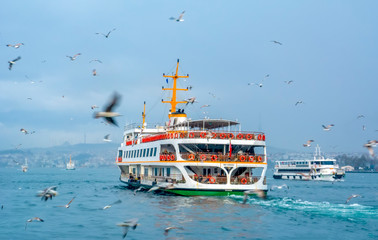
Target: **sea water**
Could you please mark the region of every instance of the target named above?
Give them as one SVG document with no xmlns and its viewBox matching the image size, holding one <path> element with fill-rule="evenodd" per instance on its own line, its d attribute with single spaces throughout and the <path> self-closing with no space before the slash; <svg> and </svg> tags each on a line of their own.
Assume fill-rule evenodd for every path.
<svg viewBox="0 0 378 240">
<path fill-rule="evenodd" d="M 0 239 L 122 239 L 123 229 L 116 224 L 134 218 L 140 219 L 136 230 L 130 229 L 125 239 L 303 239 L 378 239 L 378 174 L 370 173 L 347 173 L 344 181 L 336 182 L 277 180 L 272 178 L 272 171 L 268 170 L 267 181 L 269 186 L 286 184 L 289 188 L 269 190 L 267 200 L 250 197 L 244 205 L 242 196 L 214 197 L 188 197 L 157 194 L 152 192 L 135 192 L 125 188 L 119 180 L 119 169 L 115 166 L 111 168 L 79 168 L 73 171 L 68 171 L 63 169 L 31 168 L 25 173 L 15 168 L 0 168 L 0 203 L 3 207 L 0 211 Z M 58 195 L 51 200 L 43 201 L 35 194 L 50 186 L 57 186 Z M 34 217 L 41 217 L 45 222 L 29 222 L 25 230 L 26 221 Z M 119 199 L 123 202 L 103 211 L 103 207 Z M 168 235 L 164 235 L 164 228 L 173 226 L 183 228 L 171 230 Z M 362 196 L 351 199 L 349 203 L 345 204 L 347 198 L 354 193 Z M 76 197 L 69 208 L 59 207 L 68 203 L 74 197 Z"/>
</svg>

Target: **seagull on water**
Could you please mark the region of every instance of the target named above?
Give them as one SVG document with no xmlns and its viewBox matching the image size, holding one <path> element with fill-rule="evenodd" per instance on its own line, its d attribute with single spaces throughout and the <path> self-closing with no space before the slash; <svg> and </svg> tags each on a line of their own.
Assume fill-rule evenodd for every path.
<svg viewBox="0 0 378 240">
<path fill-rule="evenodd" d="M 40 192 L 36 195 L 39 197 L 41 197 L 41 200 L 47 201 L 50 197 L 51 201 L 53 196 L 57 196 L 58 194 L 57 190 L 56 192 L 57 187 L 55 186 L 51 186 L 53 187 L 49 187 L 43 190 L 44 191 L 38 191 Z"/>
<path fill-rule="evenodd" d="M 345 203 L 346 204 L 353 198 L 360 197 L 361 197 L 361 196 L 357 194 L 354 194 L 349 197 L 348 198 Z"/>
<path fill-rule="evenodd" d="M 127 235 L 130 228 L 132 228 L 134 231 L 139 224 L 138 223 L 138 219 L 129 219 L 131 220 L 127 220 L 121 223 L 116 224 L 121 227 L 123 227 L 123 233 L 122 237 L 125 238 Z"/>
<path fill-rule="evenodd" d="M 169 227 L 165 228 L 164 233 L 165 236 L 168 236 L 169 231 L 173 229 L 178 229 L 183 230 L 185 229 L 181 227 L 177 227 L 171 226 L 173 227 Z"/>
<path fill-rule="evenodd" d="M 289 187 L 285 184 L 281 185 L 274 185 L 269 189 L 272 191 L 275 189 L 283 189 L 284 188 L 289 189 Z"/>
<path fill-rule="evenodd" d="M 80 53 L 78 53 L 73 56 L 69 56 L 67 55 L 66 57 L 70 58 L 71 61 L 77 60 L 75 59 L 80 55 L 82 54 Z"/>
<path fill-rule="evenodd" d="M 105 206 L 106 207 L 101 208 L 104 210 L 109 208 L 116 204 L 118 204 L 122 202 L 121 200 L 118 200 L 110 204 Z"/>
<path fill-rule="evenodd" d="M 308 140 L 306 144 L 303 144 L 304 147 L 310 147 L 311 146 L 311 142 L 314 142 L 314 140 Z"/>
<path fill-rule="evenodd" d="M 174 20 L 178 22 L 183 22 L 184 21 L 183 16 L 185 12 L 186 11 L 183 11 L 178 18 L 171 17 L 168 19 L 173 20 Z"/>
<path fill-rule="evenodd" d="M 110 34 L 110 33 L 116 30 L 116 28 L 115 28 L 111 30 L 106 34 L 102 33 L 94 33 L 96 34 L 100 34 L 104 36 L 106 38 L 108 38 Z"/>
<path fill-rule="evenodd" d="M 334 126 L 334 124 L 330 124 L 326 126 L 324 125 L 322 125 L 324 131 L 328 131 L 332 129 L 330 128 Z"/>
<path fill-rule="evenodd" d="M 62 207 L 69 208 L 70 206 L 70 205 L 76 197 L 77 196 L 74 197 L 70 200 L 68 204 L 61 206 L 56 206 L 58 207 Z"/>
<path fill-rule="evenodd" d="M 21 59 L 21 56 L 18 56 L 18 57 L 10 61 L 8 61 L 9 65 L 8 69 L 11 70 L 13 66 L 17 61 Z"/>
<path fill-rule="evenodd" d="M 5 45 L 8 47 L 12 47 L 16 49 L 17 49 L 21 46 L 25 44 L 23 43 L 18 43 L 14 45 L 10 44 Z"/>
<path fill-rule="evenodd" d="M 102 117 L 106 120 L 105 121 L 118 127 L 118 125 L 114 119 L 114 117 L 122 116 L 119 113 L 113 112 L 112 111 L 113 108 L 117 105 L 120 100 L 121 96 L 117 93 L 115 92 L 113 96 L 112 101 L 106 107 L 104 111 L 105 112 L 95 112 L 94 117 L 94 118 L 98 118 Z"/>
<path fill-rule="evenodd" d="M 371 141 L 367 141 L 369 142 L 363 145 L 363 146 L 367 148 L 369 152 L 369 154 L 373 157 L 375 156 L 373 147 L 376 147 L 378 143 L 378 140 L 369 140 Z"/>
<path fill-rule="evenodd" d="M 245 191 L 244 192 L 243 204 L 245 204 L 247 200 L 249 195 L 254 194 L 260 198 L 265 199 L 266 197 L 266 192 L 262 190 L 254 189 L 253 190 L 249 190 Z"/>
<path fill-rule="evenodd" d="M 44 222 L 44 220 L 38 217 L 33 217 L 35 218 L 28 219 L 26 222 L 25 226 L 25 230 L 26 230 L 28 222 L 39 221 L 40 222 Z"/>
<path fill-rule="evenodd" d="M 113 140 L 109 139 L 110 134 L 108 134 L 104 136 L 103 141 L 107 142 L 111 142 Z"/>
<path fill-rule="evenodd" d="M 276 44 L 282 45 L 282 43 L 278 41 L 272 40 L 271 42 L 275 43 Z"/>
</svg>

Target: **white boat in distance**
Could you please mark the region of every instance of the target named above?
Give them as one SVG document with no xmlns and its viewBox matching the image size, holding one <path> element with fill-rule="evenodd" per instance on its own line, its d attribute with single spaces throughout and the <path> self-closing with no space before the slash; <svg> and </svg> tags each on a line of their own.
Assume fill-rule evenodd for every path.
<svg viewBox="0 0 378 240">
<path fill-rule="evenodd" d="M 72 163 L 71 156 L 70 154 L 70 160 L 67 164 L 66 166 L 66 170 L 75 170 L 75 165 L 73 161 Z"/>
<path fill-rule="evenodd" d="M 177 78 L 188 78 L 189 76 L 178 76 L 179 61 L 177 61 L 176 71 L 175 75 L 169 76 L 163 74 L 163 78 L 173 78 L 173 87 L 161 89 L 172 91 L 171 101 L 161 101 L 172 105 L 168 116 L 170 120 L 163 124 L 153 124 L 150 128 L 145 121 L 146 112 L 142 114 L 143 120 L 142 124 L 132 124 L 125 127 L 123 137 L 123 141 L 118 149 L 116 163 L 121 171 L 120 181 L 125 183 L 128 187 L 163 191 L 179 195 L 195 196 L 200 195 L 216 196 L 225 195 L 243 195 L 245 191 L 267 192 L 266 175 L 267 164 L 266 157 L 265 134 L 260 132 L 242 131 L 239 123 L 231 120 L 217 119 L 208 119 L 192 120 L 184 113 L 184 109 L 176 109 L 176 104 L 184 104 L 183 108 L 190 102 L 186 101 L 177 101 L 176 91 L 186 91 L 190 89 L 177 89 Z"/>
<path fill-rule="evenodd" d="M 345 171 L 338 166 L 335 159 L 326 159 L 321 155 L 320 151 L 320 147 L 318 145 L 315 149 L 314 160 L 298 160 L 280 161 L 276 161 L 275 166 L 275 171 L 272 178 L 279 179 L 306 180 L 315 180 L 332 181 L 336 180 L 341 179 L 345 176 Z"/>
<path fill-rule="evenodd" d="M 25 158 L 25 164 L 21 166 L 23 172 L 27 172 L 28 171 L 28 167 L 27 158 Z"/>
</svg>

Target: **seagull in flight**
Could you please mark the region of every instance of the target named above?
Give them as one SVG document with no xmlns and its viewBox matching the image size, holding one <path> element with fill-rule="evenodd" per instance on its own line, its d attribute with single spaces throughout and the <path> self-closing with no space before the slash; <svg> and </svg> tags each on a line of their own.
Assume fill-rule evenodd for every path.
<svg viewBox="0 0 378 240">
<path fill-rule="evenodd" d="M 23 43 L 18 43 L 14 45 L 10 44 L 5 45 L 8 47 L 12 47 L 16 49 L 17 49 L 23 45 L 25 44 Z"/>
<path fill-rule="evenodd" d="M 283 81 L 288 84 L 288 85 L 294 82 L 293 80 L 288 80 L 290 81 Z"/>
<path fill-rule="evenodd" d="M 183 16 L 185 12 L 184 10 L 177 19 L 173 17 L 168 18 L 171 20 L 174 20 L 178 22 L 183 22 L 184 21 Z"/>
<path fill-rule="evenodd" d="M 184 100 L 186 103 L 187 106 L 189 103 L 194 104 L 192 103 L 197 102 L 196 99 L 196 97 L 192 97 Z"/>
<path fill-rule="evenodd" d="M 360 197 L 361 197 L 361 196 L 357 194 L 354 194 L 349 197 L 348 198 L 345 203 L 346 204 L 353 198 Z"/>
<path fill-rule="evenodd" d="M 310 147 L 311 146 L 311 142 L 314 142 L 314 140 L 308 140 L 306 144 L 303 144 L 304 147 Z"/>
<path fill-rule="evenodd" d="M 89 63 L 96 61 L 96 62 L 101 63 L 103 62 L 98 59 L 92 59 Z"/>
<path fill-rule="evenodd" d="M 102 33 L 94 33 L 96 34 L 100 34 L 104 36 L 106 38 L 108 38 L 110 34 L 110 33 L 116 30 L 116 28 L 115 28 L 111 30 L 106 34 Z"/>
<path fill-rule="evenodd" d="M 356 119 L 365 118 L 365 116 L 364 115 L 360 115 L 356 117 L 358 118 Z"/>
<path fill-rule="evenodd" d="M 91 109 L 98 108 L 100 108 L 96 105 L 92 105 L 91 108 Z"/>
<path fill-rule="evenodd" d="M 55 186 L 51 186 L 53 187 L 49 187 L 43 190 L 44 191 L 38 191 L 40 192 L 36 195 L 42 198 L 40 199 L 46 201 L 50 198 L 51 200 L 53 196 L 57 196 L 58 194 L 57 190 L 56 192 L 57 187 Z"/>
<path fill-rule="evenodd" d="M 116 204 L 118 204 L 122 202 L 121 200 L 118 200 L 110 204 L 105 206 L 106 207 L 101 208 L 104 210 L 109 208 Z"/>
<path fill-rule="evenodd" d="M 373 147 L 376 147 L 378 143 L 378 140 L 369 140 L 371 141 L 367 141 L 369 142 L 363 145 L 363 146 L 367 148 L 369 152 L 369 154 L 373 157 L 375 156 Z"/>
<path fill-rule="evenodd" d="M 109 139 L 110 134 L 108 134 L 104 136 L 103 141 L 107 142 L 111 142 L 113 140 Z"/>
<path fill-rule="evenodd" d="M 122 237 L 125 238 L 127 235 L 130 228 L 132 228 L 134 231 L 139 224 L 138 223 L 138 219 L 129 219 L 131 220 L 127 220 L 121 223 L 116 224 L 121 227 L 123 227 L 123 233 Z"/>
<path fill-rule="evenodd" d="M 169 227 L 165 228 L 164 233 L 165 236 L 168 236 L 169 231 L 173 229 L 178 229 L 183 230 L 185 229 L 181 227 L 177 227 L 171 226 L 173 227 Z"/>
<path fill-rule="evenodd" d="M 68 204 L 61 206 L 56 206 L 58 207 L 62 207 L 69 208 L 70 206 L 70 205 L 76 197 L 77 196 L 74 197 L 70 200 Z"/>
<path fill-rule="evenodd" d="M 199 108 L 210 107 L 210 105 L 206 104 L 204 105 L 203 105 Z"/>
<path fill-rule="evenodd" d="M 25 134 L 25 135 L 29 133 L 28 132 L 26 129 L 22 128 L 19 130 Z"/>
<path fill-rule="evenodd" d="M 35 221 L 44 222 L 44 220 L 38 217 L 33 217 L 35 218 L 28 219 L 26 222 L 25 227 L 25 231 L 27 227 L 27 225 L 30 221 L 31 222 Z"/>
<path fill-rule="evenodd" d="M 301 101 L 297 101 L 295 105 L 296 106 L 299 104 L 303 104 L 303 101 L 299 100 Z"/>
<path fill-rule="evenodd" d="M 332 129 L 330 128 L 334 126 L 334 124 L 330 124 L 326 126 L 324 125 L 322 125 L 324 131 L 328 131 Z"/>
<path fill-rule="evenodd" d="M 10 61 L 8 61 L 9 65 L 8 69 L 11 70 L 13 66 L 17 61 L 21 59 L 21 56 L 18 56 L 18 57 Z"/>
<path fill-rule="evenodd" d="M 114 95 L 112 101 L 106 107 L 104 111 L 105 112 L 95 112 L 94 117 L 94 118 L 98 118 L 102 117 L 106 120 L 105 121 L 118 127 L 118 125 L 114 119 L 114 117 L 122 116 L 120 114 L 112 111 L 113 108 L 117 105 L 120 100 L 121 96 L 117 93 L 114 93 Z"/>
<path fill-rule="evenodd" d="M 275 43 L 276 44 L 282 45 L 282 43 L 278 41 L 272 40 L 271 42 Z"/>
<path fill-rule="evenodd" d="M 93 69 L 92 71 L 92 75 L 95 76 L 97 76 L 97 72 L 96 69 Z"/>
<path fill-rule="evenodd" d="M 73 56 L 69 56 L 67 55 L 66 57 L 70 58 L 71 61 L 77 60 L 75 59 L 80 55 L 82 54 L 80 53 L 78 53 Z"/>
<path fill-rule="evenodd" d="M 248 85 L 256 85 L 260 87 L 260 88 L 263 87 L 263 81 L 271 75 L 267 74 L 266 74 L 264 78 L 261 82 L 262 83 L 248 83 Z"/>
</svg>

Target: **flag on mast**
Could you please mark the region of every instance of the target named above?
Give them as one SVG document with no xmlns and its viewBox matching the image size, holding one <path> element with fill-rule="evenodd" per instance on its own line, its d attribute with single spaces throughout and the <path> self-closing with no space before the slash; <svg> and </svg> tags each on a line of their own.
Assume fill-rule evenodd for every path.
<svg viewBox="0 0 378 240">
<path fill-rule="evenodd" d="M 229 158 L 231 158 L 232 152 L 231 137 L 229 140 Z"/>
</svg>

